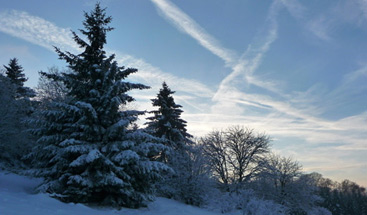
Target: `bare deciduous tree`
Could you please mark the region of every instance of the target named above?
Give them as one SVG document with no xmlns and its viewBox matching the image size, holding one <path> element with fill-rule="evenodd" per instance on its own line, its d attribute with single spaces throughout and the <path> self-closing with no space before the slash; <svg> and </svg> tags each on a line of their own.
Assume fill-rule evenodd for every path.
<svg viewBox="0 0 367 215">
<path fill-rule="evenodd" d="M 229 176 L 229 170 L 227 158 L 228 156 L 227 147 L 225 142 L 225 138 L 223 134 L 223 132 L 217 131 L 213 131 L 204 138 L 200 139 L 204 147 L 204 151 L 210 160 L 210 166 L 213 172 L 214 176 L 218 178 L 220 182 L 225 183 L 223 184 L 228 185 L 230 181 Z"/>
<path fill-rule="evenodd" d="M 264 171 L 268 179 L 272 180 L 274 185 L 275 190 L 280 194 L 280 198 L 283 199 L 285 198 L 287 186 L 293 182 L 297 177 L 301 176 L 302 172 L 301 173 L 302 167 L 297 161 L 292 160 L 292 158 L 288 157 L 283 157 L 279 155 L 271 154 L 267 159 Z"/>
<path fill-rule="evenodd" d="M 214 176 L 218 178 L 220 182 L 224 183 L 225 185 L 231 183 L 241 183 L 249 180 L 259 172 L 264 155 L 269 152 L 270 138 L 264 134 L 257 134 L 251 129 L 238 126 L 233 126 L 224 131 L 214 131 L 202 139 L 202 143 L 204 146 L 206 155 L 209 157 Z"/>
<path fill-rule="evenodd" d="M 56 101 L 60 101 L 64 100 L 68 92 L 68 91 L 63 82 L 52 79 L 52 77 L 57 76 L 63 73 L 68 73 L 69 71 L 68 70 L 62 71 L 57 67 L 53 66 L 55 67 L 52 67 L 48 68 L 48 72 L 39 72 L 40 76 L 38 83 L 38 85 L 36 88 L 38 99 L 44 102 Z"/>
<path fill-rule="evenodd" d="M 263 159 L 263 155 L 269 152 L 269 148 L 270 138 L 264 134 L 256 134 L 252 129 L 244 128 L 239 126 L 235 126 L 229 128 L 225 133 L 226 144 L 228 148 L 228 161 L 231 166 L 233 170 L 233 177 L 236 182 L 241 183 L 247 181 L 261 170 L 261 164 Z"/>
</svg>

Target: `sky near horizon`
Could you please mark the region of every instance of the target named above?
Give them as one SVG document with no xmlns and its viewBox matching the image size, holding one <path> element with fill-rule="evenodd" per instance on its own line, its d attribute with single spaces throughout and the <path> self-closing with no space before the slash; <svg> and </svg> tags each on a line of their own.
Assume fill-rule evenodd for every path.
<svg viewBox="0 0 367 215">
<path fill-rule="evenodd" d="M 120 66 L 136 67 L 139 71 L 128 79 L 149 85 L 152 89 L 131 93 L 138 100 L 133 106 L 141 110 L 152 110 L 150 99 L 154 98 L 164 80 L 175 93 L 176 103 L 182 104 L 184 112 L 183 117 L 188 123 L 188 131 L 197 136 L 202 136 L 216 129 L 224 129 L 232 125 L 242 125 L 267 134 L 272 138 L 272 148 L 275 152 L 299 161 L 307 172 L 315 171 L 335 180 L 349 179 L 367 187 L 367 0 L 327 0 L 323 1 L 271 0 L 262 1 L 242 0 L 184 0 L 102 0 L 101 5 L 107 8 L 107 14 L 113 17 L 111 26 L 116 29 L 108 34 L 106 48 L 109 53 L 115 53 Z M 67 65 L 58 59 L 53 46 L 75 53 L 81 52 L 71 38 L 70 30 L 77 31 L 82 28 L 83 10 L 88 12 L 94 7 L 95 1 L 54 0 L 50 1 L 36 0 L 0 0 L 0 65 L 6 65 L 12 57 L 18 58 L 29 80 L 26 84 L 32 87 L 37 85 L 39 70 L 45 71 L 54 65 L 62 68 Z"/>
</svg>

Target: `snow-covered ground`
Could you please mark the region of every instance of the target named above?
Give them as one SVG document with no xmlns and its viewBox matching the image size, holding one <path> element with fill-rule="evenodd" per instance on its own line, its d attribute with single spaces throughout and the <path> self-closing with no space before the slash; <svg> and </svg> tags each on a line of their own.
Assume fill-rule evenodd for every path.
<svg viewBox="0 0 367 215">
<path fill-rule="evenodd" d="M 150 203 L 147 208 L 137 209 L 130 209 L 124 208 L 120 210 L 110 209 L 101 209 L 91 208 L 81 204 L 75 204 L 71 203 L 67 204 L 61 202 L 55 199 L 51 198 L 46 194 L 36 194 L 32 193 L 33 188 L 41 181 L 38 179 L 33 179 L 9 173 L 0 172 L 0 215 L 72 215 L 110 215 L 114 214 L 129 215 L 218 215 L 221 213 L 217 213 L 203 209 L 187 205 L 173 200 L 162 198 L 157 198 L 155 202 Z"/>
</svg>

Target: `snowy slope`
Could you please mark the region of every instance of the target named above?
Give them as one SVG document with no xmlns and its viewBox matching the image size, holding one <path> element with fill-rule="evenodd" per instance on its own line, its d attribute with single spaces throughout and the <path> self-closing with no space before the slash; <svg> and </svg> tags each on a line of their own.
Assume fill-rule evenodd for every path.
<svg viewBox="0 0 367 215">
<path fill-rule="evenodd" d="M 126 215 L 204 215 L 218 215 L 219 213 L 212 212 L 207 210 L 183 204 L 173 200 L 158 197 L 156 201 L 149 204 L 148 208 L 136 209 L 128 209 L 124 208 L 120 210 L 110 209 L 95 209 L 79 204 L 75 204 L 71 203 L 67 204 L 61 202 L 55 199 L 51 198 L 46 194 L 32 194 L 32 188 L 36 186 L 40 181 L 39 179 L 33 179 L 9 173 L 0 172 L 0 215 L 72 215 L 113 215 L 121 214 Z"/>
</svg>

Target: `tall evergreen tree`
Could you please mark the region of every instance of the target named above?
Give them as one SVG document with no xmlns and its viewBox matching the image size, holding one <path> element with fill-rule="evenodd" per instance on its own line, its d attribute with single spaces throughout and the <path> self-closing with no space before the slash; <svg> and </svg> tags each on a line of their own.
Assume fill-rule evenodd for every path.
<svg viewBox="0 0 367 215">
<path fill-rule="evenodd" d="M 3 65 L 6 70 L 5 72 L 7 76 L 11 81 L 11 82 L 17 86 L 17 91 L 16 89 L 17 94 L 16 96 L 17 98 L 22 97 L 34 97 L 35 95 L 34 91 L 29 88 L 23 86 L 25 81 L 26 83 L 27 79 L 25 76 L 24 71 L 21 65 L 19 65 L 18 60 L 17 58 L 11 58 L 9 62 L 8 66 Z"/>
<path fill-rule="evenodd" d="M 173 172 L 168 172 L 164 176 L 164 180 L 157 184 L 156 186 L 160 195 L 178 200 L 188 204 L 201 205 L 204 200 L 204 189 L 208 188 L 210 183 L 207 176 L 207 172 L 203 170 L 203 158 L 201 149 L 193 144 L 192 137 L 187 131 L 186 126 L 186 121 L 181 119 L 182 109 L 181 111 L 182 106 L 175 103 L 173 96 L 172 96 L 175 92 L 171 90 L 164 81 L 156 98 L 152 99 L 153 106 L 159 109 L 149 112 L 154 115 L 147 118 L 148 122 L 146 123 L 148 132 L 161 139 L 162 142 L 167 146 L 167 150 L 161 153 L 157 158 L 157 159 L 166 163 L 170 166 Z"/>
<path fill-rule="evenodd" d="M 134 89 L 148 89 L 145 85 L 124 81 L 131 73 L 135 73 L 138 69 L 119 67 L 114 59 L 114 55 L 107 57 L 103 48 L 106 43 L 106 32 L 113 30 L 108 25 L 111 21 L 111 17 L 105 15 L 105 11 L 98 3 L 90 13 L 85 13 L 84 30 L 79 30 L 86 36 L 87 42 L 73 32 L 75 42 L 84 50 L 81 54 L 76 55 L 56 49 L 59 57 L 67 62 L 71 71 L 67 73 L 55 74 L 49 74 L 48 77 L 56 81 L 60 81 L 66 86 L 68 93 L 66 101 L 54 103 L 54 108 L 44 112 L 42 120 L 36 120 L 40 127 L 33 132 L 41 137 L 38 140 L 38 150 L 31 156 L 35 156 L 34 164 L 39 167 L 33 174 L 46 178 L 38 190 L 48 192 L 66 202 L 95 203 L 93 204 L 133 207 L 139 207 L 152 198 L 152 182 L 159 177 L 159 172 L 167 167 L 162 163 L 155 161 L 151 161 L 147 158 L 162 151 L 163 145 L 156 143 L 155 138 L 132 126 L 142 111 L 128 110 L 122 111 L 120 107 L 134 100 L 127 92 Z"/>
<path fill-rule="evenodd" d="M 187 131 L 186 126 L 187 122 L 181 118 L 181 114 L 183 111 L 181 110 L 182 106 L 175 103 L 173 96 L 172 95 L 176 92 L 171 90 L 165 82 L 163 82 L 162 87 L 157 95 L 157 98 L 151 99 L 153 107 L 158 107 L 158 110 L 154 110 L 150 112 L 153 116 L 147 118 L 147 129 L 151 134 L 164 140 L 164 144 L 170 147 L 175 150 L 184 148 L 190 142 L 189 138 L 193 137 Z"/>
</svg>

